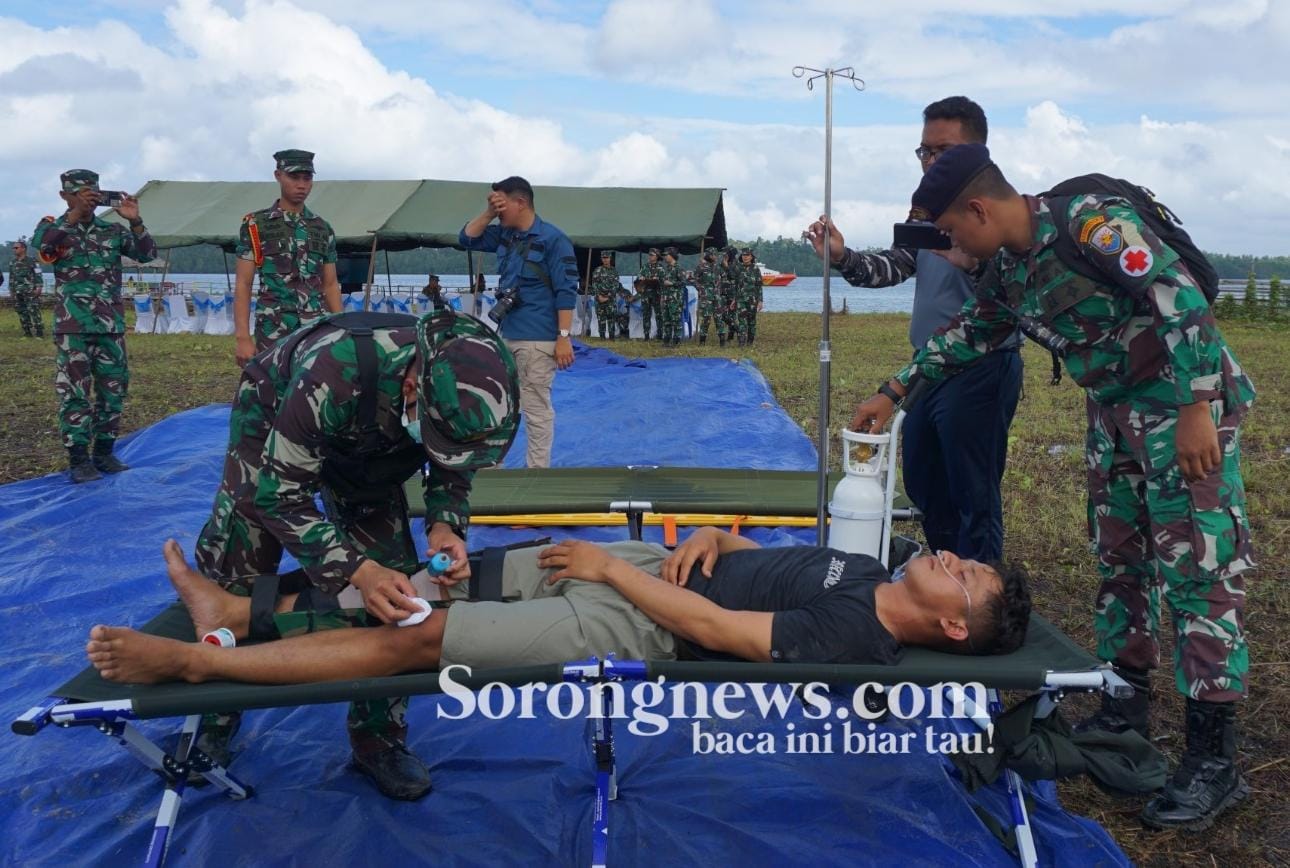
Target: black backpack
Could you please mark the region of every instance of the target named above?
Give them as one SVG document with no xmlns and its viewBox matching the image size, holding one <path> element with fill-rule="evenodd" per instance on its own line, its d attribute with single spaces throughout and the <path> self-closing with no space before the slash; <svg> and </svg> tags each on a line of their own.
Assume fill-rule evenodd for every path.
<svg viewBox="0 0 1290 868">
<path fill-rule="evenodd" d="M 1063 263 L 1072 270 L 1099 283 L 1107 282 L 1107 273 L 1098 270 L 1086 259 L 1078 242 L 1071 234 L 1068 220 L 1064 219 L 1072 197 L 1091 194 L 1114 196 L 1127 200 L 1143 221 L 1162 241 L 1179 255 L 1191 276 L 1211 304 L 1218 298 L 1219 278 L 1213 265 L 1181 226 L 1182 221 L 1165 205 L 1157 201 L 1151 190 L 1126 180 L 1095 173 L 1071 178 L 1061 182 L 1040 196 L 1048 200 L 1053 214 L 1062 216 L 1054 220 L 1058 235 L 1055 251 Z"/>
</svg>

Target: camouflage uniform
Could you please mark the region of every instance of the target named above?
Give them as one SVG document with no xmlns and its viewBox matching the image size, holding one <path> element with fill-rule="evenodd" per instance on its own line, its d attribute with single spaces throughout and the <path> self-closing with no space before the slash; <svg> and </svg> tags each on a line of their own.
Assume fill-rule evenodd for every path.
<svg viewBox="0 0 1290 868">
<path fill-rule="evenodd" d="M 618 302 L 622 288 L 617 271 L 612 266 L 600 265 L 593 272 L 591 286 L 596 299 L 595 308 L 599 338 L 615 337 L 620 325 Z"/>
<path fill-rule="evenodd" d="M 719 292 L 720 274 L 720 265 L 706 259 L 694 269 L 692 278 L 698 292 L 696 332 L 701 344 L 706 343 L 710 321 L 715 322 L 717 332 L 721 345 L 724 346 L 728 335 L 726 318 L 722 314 Z"/>
<path fill-rule="evenodd" d="M 154 259 L 158 248 L 140 221 L 135 230 L 93 216 L 89 222 L 73 225 L 64 216 L 44 218 L 34 231 L 31 244 L 41 261 L 54 267 L 56 301 L 53 326 L 56 348 L 56 369 L 55 389 L 59 399 L 59 426 L 65 448 L 80 451 L 93 444 L 96 453 L 110 454 L 117 434 L 129 380 L 125 341 L 125 323 L 121 284 L 121 258 L 126 255 L 142 263 Z M 62 175 L 63 191 L 72 193 L 89 186 L 97 190 L 98 176 L 83 169 Z M 90 402 L 91 387 L 96 392 L 93 406 Z"/>
<path fill-rule="evenodd" d="M 686 287 L 685 274 L 675 262 L 664 263 L 659 270 L 659 277 L 661 281 L 660 302 L 660 321 L 663 341 L 664 345 L 678 346 L 683 334 L 683 323 L 686 295 Z"/>
<path fill-rule="evenodd" d="M 1162 243 L 1124 200 L 1098 196 L 1076 196 L 1065 215 L 1053 215 L 1045 199 L 1032 199 L 1034 246 L 1023 254 L 1000 253 L 980 286 L 978 300 L 930 340 L 898 377 L 904 384 L 917 372 L 935 381 L 978 358 L 1012 332 L 1017 322 L 998 302 L 1042 321 L 1073 343 L 1064 361 L 1072 377 L 1087 390 L 1088 431 L 1089 519 L 1103 581 L 1098 594 L 1095 624 L 1100 658 L 1133 669 L 1152 669 L 1160 663 L 1157 636 L 1161 594 L 1170 602 L 1176 639 L 1174 665 L 1176 686 L 1185 696 L 1208 703 L 1228 703 L 1245 695 L 1248 656 L 1243 629 L 1244 588 L 1241 573 L 1253 564 L 1239 460 L 1238 425 L 1253 401 L 1254 390 L 1220 333 L 1204 296 L 1173 250 Z M 1218 431 L 1222 462 L 1201 481 L 1189 484 L 1180 472 L 1174 439 L 1180 406 L 1207 400 Z M 1061 263 L 1055 251 L 1055 219 L 1065 219 L 1092 263 L 1108 276 L 1105 284 L 1077 275 Z M 1136 303 L 1125 282 L 1144 292 Z"/>
<path fill-rule="evenodd" d="M 755 338 L 757 308 L 762 299 L 763 287 L 761 276 L 754 261 L 745 265 L 741 260 L 733 267 L 734 279 L 734 292 L 735 300 L 734 323 L 739 345 L 751 344 Z"/>
<path fill-rule="evenodd" d="M 640 293 L 641 312 L 643 336 L 646 340 L 650 339 L 651 325 L 651 318 L 655 323 L 655 337 L 662 338 L 663 324 L 661 306 L 661 289 L 649 288 L 641 288 Z M 641 268 L 638 279 L 645 280 L 661 280 L 664 263 L 660 261 L 647 261 Z"/>
<path fill-rule="evenodd" d="M 43 287 L 43 277 L 39 264 L 28 255 L 20 259 L 16 258 L 11 261 L 9 274 L 10 280 L 10 290 L 24 335 L 40 337 L 44 337 L 43 320 L 40 304 Z"/>
<path fill-rule="evenodd" d="M 276 201 L 271 207 L 250 213 L 243 218 L 236 253 L 240 259 L 255 263 L 260 279 L 254 330 L 257 353 L 262 352 L 276 341 L 300 327 L 315 322 L 325 314 L 322 273 L 324 265 L 337 263 L 337 251 L 334 231 L 326 221 L 304 206 L 299 214 L 283 210 Z M 258 246 L 252 240 L 258 237 Z"/>
<path fill-rule="evenodd" d="M 256 581 L 277 574 L 284 547 L 302 567 L 305 582 L 281 591 L 313 589 L 325 599 L 335 598 L 366 559 L 410 575 L 418 568 L 419 554 L 413 538 L 401 481 L 409 475 L 406 466 L 424 464 L 427 453 L 435 460 L 425 481 L 426 527 L 445 522 L 464 538 L 469 519 L 468 497 L 474 469 L 447 469 L 422 425 L 425 446 L 416 445 L 403 426 L 401 383 L 418 349 L 418 325 L 372 329 L 378 370 L 374 427 L 377 447 L 362 454 L 362 483 L 355 477 L 354 456 L 367 440 L 358 416 L 362 398 L 355 337 L 350 332 L 324 323 L 292 340 L 278 342 L 245 366 L 230 417 L 230 432 L 223 474 L 211 513 L 196 542 L 195 559 L 200 572 L 236 594 L 252 595 Z M 347 724 L 354 747 L 405 740 L 407 698 L 360 701 L 351 705 Z M 444 383 L 452 395 L 456 383 L 435 364 L 422 378 L 421 408 L 444 405 Z M 478 441 L 489 462 L 501 461 L 514 433 L 500 441 Z M 237 715 L 222 715 L 206 722 L 208 730 L 230 732 L 236 725 Z M 513 359 L 504 350 L 510 373 L 511 407 L 519 406 Z M 317 508 L 314 495 L 320 495 L 327 514 Z M 320 609 L 315 598 L 307 597 L 304 603 Z M 372 474 L 388 477 L 374 483 Z M 430 354 L 422 342 L 422 359 Z"/>
<path fill-rule="evenodd" d="M 736 300 L 735 288 L 736 284 L 735 264 L 731 257 L 732 248 L 728 248 L 720 254 L 716 265 L 717 273 L 718 318 L 724 322 L 728 338 L 737 334 L 737 327 L 735 318 Z"/>
</svg>

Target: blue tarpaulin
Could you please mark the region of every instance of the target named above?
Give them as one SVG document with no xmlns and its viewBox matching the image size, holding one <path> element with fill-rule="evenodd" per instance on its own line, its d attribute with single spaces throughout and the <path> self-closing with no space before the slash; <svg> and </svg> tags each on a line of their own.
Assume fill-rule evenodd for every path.
<svg viewBox="0 0 1290 868">
<path fill-rule="evenodd" d="M 187 791 L 168 858 L 176 865 L 587 864 L 590 860 L 595 768 L 585 718 L 557 719 L 539 703 L 533 719 L 437 719 L 436 709 L 459 710 L 452 698 L 413 699 L 409 743 L 430 765 L 436 789 L 417 804 L 385 800 L 349 768 L 342 704 L 248 713 L 232 770 L 258 790 L 249 801 L 233 802 L 210 789 Z M 974 803 L 1010 826 L 1006 796 L 1000 786 L 969 796 L 946 760 L 919 749 L 901 756 L 843 752 L 840 724 L 803 718 L 801 704 L 791 704 L 786 719 L 763 719 L 751 702 L 734 701 L 741 719 L 697 721 L 702 732 L 773 733 L 776 754 L 695 754 L 695 720 L 671 720 L 665 734 L 635 735 L 617 726 L 619 790 L 608 819 L 610 864 L 792 864 L 1015 865 L 977 816 Z M 6 676 L 0 683 L 0 707 L 15 717 L 85 665 L 82 647 L 94 623 L 140 625 L 173 599 L 159 556 L 163 540 L 175 536 L 189 552 L 212 502 L 227 436 L 226 404 L 177 414 L 126 439 L 118 449 L 131 471 L 78 487 L 55 475 L 0 487 L 0 656 Z M 709 359 L 631 361 L 608 352 L 580 350 L 576 366 L 556 377 L 556 465 L 650 464 L 807 470 L 816 466 L 813 445 L 774 400 L 761 375 L 749 364 Z M 111 741 L 89 728 L 8 737 L 0 754 L 0 862 L 11 864 L 113 865 L 141 861 L 161 794 L 157 779 Z M 1032 813 L 1041 865 L 1128 864 L 1105 830 L 1061 810 L 1051 784 L 1033 787 Z M 795 732 L 834 733 L 832 754 L 786 754 L 789 722 Z M 480 527 L 471 531 L 471 548 L 535 535 L 532 531 Z M 811 542 L 813 531 L 746 530 L 765 545 Z M 596 539 L 625 539 L 625 528 L 577 528 L 565 534 Z M 157 720 L 140 726 L 158 739 L 175 728 Z M 523 466 L 523 432 L 505 463 Z M 923 735 L 923 721 L 891 724 Z"/>
</svg>

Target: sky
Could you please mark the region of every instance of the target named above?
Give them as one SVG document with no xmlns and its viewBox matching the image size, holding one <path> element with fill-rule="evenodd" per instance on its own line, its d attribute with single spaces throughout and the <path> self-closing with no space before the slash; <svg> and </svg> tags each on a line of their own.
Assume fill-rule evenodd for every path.
<svg viewBox="0 0 1290 868">
<path fill-rule="evenodd" d="M 728 230 L 736 238 L 796 236 L 824 209 L 824 88 L 792 76 L 794 66 L 854 68 L 864 90 L 838 80 L 833 97 L 833 216 L 850 246 L 888 245 L 892 222 L 903 219 L 921 170 L 915 156 L 925 104 L 958 93 L 980 102 L 989 117 L 991 154 L 1018 190 L 1038 193 L 1065 177 L 1097 171 L 1143 183 L 1175 210 L 1202 249 L 1234 254 L 1290 255 L 1290 0 L 791 0 L 565 0 L 360 0 L 79 0 L 74 4 L 0 2 L 0 240 L 29 234 L 41 216 L 61 212 L 57 175 L 67 168 L 94 168 L 105 188 L 137 190 L 148 180 L 270 180 L 273 151 L 293 146 L 315 151 L 318 178 L 424 178 L 491 180 L 518 173 L 539 185 L 723 187 Z"/>
</svg>

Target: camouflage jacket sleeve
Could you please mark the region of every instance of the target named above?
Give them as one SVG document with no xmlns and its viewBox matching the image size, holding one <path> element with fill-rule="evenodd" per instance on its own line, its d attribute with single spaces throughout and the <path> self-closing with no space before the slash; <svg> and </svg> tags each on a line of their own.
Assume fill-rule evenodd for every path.
<svg viewBox="0 0 1290 868">
<path fill-rule="evenodd" d="M 248 224 L 253 215 L 248 214 L 244 217 L 239 230 L 238 241 L 235 250 L 235 255 L 238 259 L 253 262 L 254 256 L 251 245 L 249 228 Z"/>
<path fill-rule="evenodd" d="M 425 519 L 427 534 L 435 522 L 442 522 L 452 527 L 457 534 L 464 538 L 469 525 L 470 515 L 468 500 L 475 471 L 448 471 L 432 466 L 432 473 L 424 478 L 424 496 L 426 507 Z"/>
<path fill-rule="evenodd" d="M 1176 400 L 1179 406 L 1219 398 L 1222 393 L 1222 339 L 1206 298 L 1173 249 L 1164 244 L 1130 206 L 1094 203 L 1093 207 L 1074 207 L 1070 225 L 1073 237 L 1083 239 L 1080 252 L 1114 284 L 1145 298 L 1151 307 L 1155 334 L 1164 348 L 1174 376 Z"/>
<path fill-rule="evenodd" d="M 1016 328 L 1015 319 L 996 300 L 1003 292 L 999 279 L 997 262 L 985 270 L 985 275 L 977 285 L 976 295 L 968 300 L 960 311 L 951 321 L 934 332 L 908 365 L 895 376 L 898 381 L 907 388 L 915 373 L 932 382 L 938 382 L 947 378 L 999 346 L 1012 335 Z"/>
<path fill-rule="evenodd" d="M 845 247 L 842 260 L 835 266 L 843 277 L 850 285 L 874 288 L 893 286 L 903 282 L 911 277 L 916 271 L 916 255 L 907 249 L 898 248 L 876 253 L 862 253 Z"/>
<path fill-rule="evenodd" d="M 342 430 L 350 420 L 353 410 L 327 383 L 305 371 L 290 386 L 265 443 L 263 461 L 254 503 L 265 527 L 299 562 L 313 583 L 327 593 L 339 593 L 363 560 L 361 554 L 317 507 L 314 495 L 318 492 L 324 445 L 329 434 Z"/>
<path fill-rule="evenodd" d="M 328 241 L 326 253 L 324 254 L 323 261 L 324 264 L 336 264 L 338 261 L 338 254 L 336 238 L 334 230 L 329 224 L 325 224 L 327 228 Z"/>
<path fill-rule="evenodd" d="M 44 239 L 47 231 L 55 226 L 56 218 L 48 217 L 42 219 L 33 232 L 31 240 L 32 251 L 38 256 L 40 260 L 48 264 L 52 263 L 56 260 L 57 249 L 55 245 L 47 244 Z"/>
<path fill-rule="evenodd" d="M 142 231 L 138 233 L 127 227 L 123 227 L 123 239 L 121 249 L 122 254 L 142 263 L 151 261 L 157 257 L 158 249 L 156 243 L 146 228 L 142 226 Z"/>
</svg>

